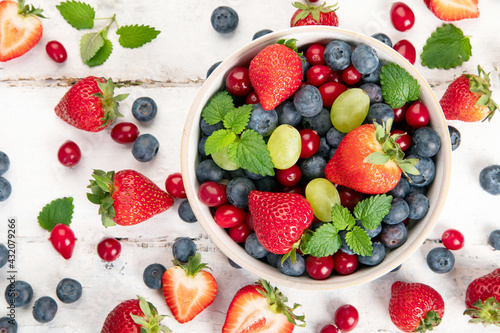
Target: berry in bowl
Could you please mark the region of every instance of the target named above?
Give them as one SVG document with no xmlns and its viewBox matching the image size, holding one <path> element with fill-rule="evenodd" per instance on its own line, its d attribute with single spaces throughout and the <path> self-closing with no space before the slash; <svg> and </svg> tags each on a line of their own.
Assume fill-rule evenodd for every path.
<svg viewBox="0 0 500 333">
<path fill-rule="evenodd" d="M 311 289 L 336 289 L 371 281 L 398 267 L 419 248 L 436 223 L 446 197 L 450 181 L 451 145 L 447 125 L 438 101 L 426 81 L 406 59 L 389 46 L 372 37 L 334 27 L 296 27 L 266 35 L 251 42 L 228 57 L 213 70 L 197 95 L 188 114 L 183 134 L 181 162 L 183 181 L 192 210 L 211 239 L 233 262 L 259 277 L 281 285 Z"/>
</svg>

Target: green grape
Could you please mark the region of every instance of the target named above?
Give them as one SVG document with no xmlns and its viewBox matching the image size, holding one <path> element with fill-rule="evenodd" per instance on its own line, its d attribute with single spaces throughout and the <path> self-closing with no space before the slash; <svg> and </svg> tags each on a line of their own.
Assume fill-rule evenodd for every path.
<svg viewBox="0 0 500 333">
<path fill-rule="evenodd" d="M 335 186 L 328 180 L 324 178 L 315 178 L 308 183 L 305 189 L 305 195 L 312 207 L 314 215 L 321 221 L 326 222 L 331 221 L 331 212 L 333 205 L 341 203 L 339 194 Z"/>
<path fill-rule="evenodd" d="M 347 133 L 353 129 L 361 125 L 365 119 L 369 111 L 370 101 L 368 94 L 363 90 L 359 88 L 353 88 L 347 90 L 338 96 L 338 97 L 334 102 L 331 108 L 331 119 L 332 123 L 336 129 L 342 132 Z"/>
<path fill-rule="evenodd" d="M 213 161 L 220 167 L 225 170 L 231 171 L 240 168 L 240 166 L 231 161 L 228 155 L 227 151 L 227 147 L 222 150 L 216 153 L 211 154 Z"/>
<path fill-rule="evenodd" d="M 299 131 L 292 126 L 284 124 L 277 127 L 270 136 L 267 144 L 273 162 L 276 169 L 287 169 L 294 165 L 299 159 L 301 148 L 301 139 Z"/>
</svg>

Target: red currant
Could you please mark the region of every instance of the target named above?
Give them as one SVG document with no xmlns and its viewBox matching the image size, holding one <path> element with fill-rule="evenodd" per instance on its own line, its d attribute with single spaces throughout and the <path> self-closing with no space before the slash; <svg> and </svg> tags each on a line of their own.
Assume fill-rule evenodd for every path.
<svg viewBox="0 0 500 333">
<path fill-rule="evenodd" d="M 240 224 L 245 221 L 246 213 L 244 209 L 236 207 L 230 204 L 222 205 L 218 207 L 215 213 L 214 218 L 215 222 L 222 228 L 230 228 Z"/>
<path fill-rule="evenodd" d="M 340 331 L 334 325 L 330 324 L 329 324 L 325 326 L 320 330 L 320 333 L 340 333 Z"/>
<path fill-rule="evenodd" d="M 342 306 L 337 309 L 334 315 L 334 320 L 335 324 L 339 330 L 343 333 L 349 332 L 353 330 L 357 326 L 359 319 L 359 314 L 356 308 L 349 304 L 347 304 Z"/>
<path fill-rule="evenodd" d="M 407 110 L 409 105 L 407 104 L 406 104 L 399 108 L 393 109 L 394 113 L 394 122 L 397 123 L 401 122 L 405 120 L 405 116 L 406 110 Z"/>
<path fill-rule="evenodd" d="M 81 153 L 80 149 L 76 143 L 72 141 L 68 140 L 60 147 L 57 154 L 59 162 L 63 165 L 67 167 L 71 167 L 75 165 L 80 161 L 81 157 Z"/>
<path fill-rule="evenodd" d="M 231 238 L 232 239 L 237 243 L 244 243 L 246 239 L 252 232 L 252 231 L 246 223 L 247 222 L 244 222 L 230 228 L 229 229 L 229 234 Z"/>
<path fill-rule="evenodd" d="M 397 2 L 392 5 L 390 12 L 391 20 L 393 25 L 395 29 L 402 32 L 408 30 L 414 26 L 415 20 L 415 16 L 413 12 L 410 7 L 408 7 L 405 3 Z"/>
<path fill-rule="evenodd" d="M 46 51 L 48 55 L 51 59 L 57 63 L 61 63 L 65 62 L 67 58 L 67 54 L 66 50 L 62 44 L 60 42 L 56 41 L 49 41 L 46 45 Z"/>
<path fill-rule="evenodd" d="M 70 227 L 61 223 L 57 223 L 51 231 L 49 240 L 53 246 L 56 251 L 61 254 L 64 259 L 70 259 L 72 255 L 74 248 L 76 239 L 74 234 Z"/>
<path fill-rule="evenodd" d="M 337 189 L 339 193 L 339 196 L 341 201 L 341 205 L 347 208 L 351 211 L 352 211 L 357 204 L 359 202 L 364 199 L 365 195 L 362 193 L 346 187 L 338 187 Z"/>
<path fill-rule="evenodd" d="M 301 170 L 299 166 L 298 165 L 294 165 L 287 169 L 277 169 L 276 172 L 276 176 L 279 183 L 283 185 L 288 187 L 296 185 L 300 181 L 301 177 Z"/>
<path fill-rule="evenodd" d="M 206 181 L 200 185 L 198 192 L 198 197 L 202 203 L 209 207 L 216 207 L 221 205 L 227 202 L 227 198 L 226 193 L 225 186 L 212 181 Z"/>
<path fill-rule="evenodd" d="M 328 82 L 335 82 L 342 83 L 342 71 L 338 70 L 336 71 L 332 70 L 330 73 L 329 77 L 327 81 Z"/>
<path fill-rule="evenodd" d="M 356 254 L 348 254 L 343 251 L 339 250 L 332 256 L 333 258 L 334 268 L 337 273 L 343 275 L 348 275 L 354 272 L 357 268 L 358 262 Z"/>
<path fill-rule="evenodd" d="M 132 123 L 128 122 L 122 122 L 116 124 L 111 131 L 111 138 L 116 142 L 121 144 L 125 144 L 132 143 L 136 140 L 139 135 L 139 131 L 136 125 Z"/>
<path fill-rule="evenodd" d="M 243 66 L 239 66 L 232 69 L 228 74 L 226 78 L 226 87 L 228 91 L 231 95 L 238 96 L 246 96 L 252 91 L 252 87 L 250 81 L 248 72 L 248 68 Z"/>
<path fill-rule="evenodd" d="M 429 114 L 428 110 L 424 104 L 420 101 L 416 101 L 408 107 L 407 112 L 406 110 L 405 117 L 406 123 L 410 126 L 414 128 L 418 128 L 423 127 L 428 125 L 429 119 Z"/>
<path fill-rule="evenodd" d="M 105 261 L 110 262 L 116 260 L 119 256 L 121 252 L 121 244 L 117 239 L 113 238 L 105 238 L 98 243 L 97 247 L 97 251 L 100 258 Z"/>
<path fill-rule="evenodd" d="M 332 256 L 320 257 L 316 257 L 309 255 L 306 260 L 306 270 L 309 275 L 314 279 L 319 280 L 323 280 L 329 277 L 333 270 L 333 260 Z"/>
<path fill-rule="evenodd" d="M 397 140 L 396 138 L 396 143 L 398 143 L 400 147 L 403 152 L 407 150 L 410 146 L 412 141 L 410 134 L 409 136 L 405 131 L 398 129 L 396 129 L 391 131 L 391 135 L 397 134 L 401 135 Z"/>
<path fill-rule="evenodd" d="M 254 226 L 253 219 L 250 212 L 247 212 L 245 219 L 245 222 L 250 229 L 251 230 L 253 231 L 254 230 Z"/>
<path fill-rule="evenodd" d="M 318 88 L 320 92 L 323 102 L 323 106 L 329 109 L 340 94 L 347 90 L 347 87 L 343 84 L 339 82 L 332 82 L 330 81 L 323 84 Z"/>
<path fill-rule="evenodd" d="M 320 138 L 316 131 L 309 129 L 304 129 L 299 131 L 301 138 L 301 147 L 300 158 L 307 158 L 313 156 L 317 152 L 320 147 L 321 143 Z"/>
<path fill-rule="evenodd" d="M 259 99 L 257 93 L 255 91 L 251 91 L 246 97 L 246 99 L 245 103 L 248 104 L 257 104 L 259 103 Z"/>
<path fill-rule="evenodd" d="M 355 68 L 352 64 L 342 71 L 342 80 L 346 85 L 350 85 L 351 86 L 356 84 L 360 81 L 361 77 L 361 75 Z"/>
<path fill-rule="evenodd" d="M 281 192 L 288 193 L 294 193 L 299 194 L 303 196 L 304 196 L 304 192 L 303 187 L 299 185 L 294 185 L 296 186 L 284 187 L 281 190 Z"/>
<path fill-rule="evenodd" d="M 443 244 L 447 249 L 452 250 L 458 250 L 464 247 L 464 238 L 463 234 L 459 231 L 455 229 L 447 229 L 443 234 L 441 239 Z"/>
<path fill-rule="evenodd" d="M 173 197 L 176 198 L 186 198 L 187 196 L 185 190 L 181 173 L 175 173 L 168 175 L 165 184 L 166 191 Z"/>
<path fill-rule="evenodd" d="M 307 82 L 314 86 L 318 87 L 319 86 L 326 82 L 329 77 L 331 69 L 328 66 L 324 65 L 314 65 L 307 70 L 306 74 Z"/>
<path fill-rule="evenodd" d="M 311 66 L 318 65 L 324 65 L 325 63 L 324 58 L 324 54 L 325 46 L 321 44 L 317 43 L 310 45 L 306 51 L 305 56 L 308 62 Z"/>
<path fill-rule="evenodd" d="M 405 39 L 403 39 L 394 44 L 393 49 L 395 50 L 402 55 L 413 65 L 415 64 L 416 58 L 416 50 L 412 43 L 409 41 Z"/>
</svg>

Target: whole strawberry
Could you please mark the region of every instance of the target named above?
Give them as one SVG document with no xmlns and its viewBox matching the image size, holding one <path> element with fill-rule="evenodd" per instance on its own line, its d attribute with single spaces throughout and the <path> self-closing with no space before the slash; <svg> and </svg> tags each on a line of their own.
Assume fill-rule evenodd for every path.
<svg viewBox="0 0 500 333">
<path fill-rule="evenodd" d="M 389 313 L 392 321 L 402 332 L 423 332 L 430 330 L 439 325 L 444 314 L 445 305 L 442 296 L 436 290 L 429 286 L 421 283 L 409 283 L 397 281 L 393 283 L 391 290 L 391 297 L 389 305 Z"/>
<path fill-rule="evenodd" d="M 313 220 L 313 211 L 309 202 L 303 196 L 294 193 L 272 192 L 267 192 L 254 190 L 250 192 L 248 205 L 254 224 L 255 233 L 257 238 L 264 248 L 273 253 L 278 254 L 290 254 L 293 261 L 294 254 L 304 230 L 310 226 Z"/>
<path fill-rule="evenodd" d="M 119 102 L 124 100 L 129 94 L 121 94 L 113 97 L 115 86 L 111 79 L 106 80 L 92 76 L 89 76 L 80 80 L 68 90 L 56 106 L 54 110 L 57 116 L 69 124 L 79 129 L 91 132 L 96 132 L 101 131 L 116 120 L 117 116 L 124 116 L 118 112 Z"/>
<path fill-rule="evenodd" d="M 294 2 L 293 6 L 297 8 L 293 15 L 291 19 L 290 26 L 293 27 L 298 26 L 315 25 L 338 26 L 339 22 L 338 17 L 334 11 L 338 9 L 333 7 L 337 5 L 326 6 L 326 2 L 321 5 L 316 6 L 311 4 L 308 0 L 306 4 L 299 2 Z"/>
<path fill-rule="evenodd" d="M 481 323 L 485 326 L 490 325 L 495 325 L 500 327 L 500 267 L 492 272 L 476 279 L 471 282 L 466 290 L 465 303 L 467 308 L 463 314 L 473 317 L 472 318 L 469 323 Z"/>
<path fill-rule="evenodd" d="M 412 159 L 403 160 L 404 154 L 396 141 L 399 136 L 390 134 L 391 121 L 385 125 L 373 124 L 362 125 L 348 132 L 340 143 L 335 153 L 325 168 L 325 177 L 333 183 L 347 187 L 363 193 L 372 194 L 380 194 L 388 192 L 396 186 L 400 179 L 402 172 L 413 174 L 418 174 L 418 170 L 413 166 L 419 161 Z"/>
<path fill-rule="evenodd" d="M 112 226 L 116 224 L 124 226 L 134 225 L 144 221 L 155 215 L 163 212 L 172 206 L 174 202 L 172 197 L 145 176 L 134 170 L 126 170 L 105 172 L 101 170 L 94 170 L 89 187 L 92 193 L 87 193 L 87 197 L 89 201 L 100 206 L 99 211 L 104 226 Z"/>
<path fill-rule="evenodd" d="M 251 61 L 249 67 L 249 78 L 254 89 L 259 98 L 261 106 L 266 110 L 272 110 L 279 104 L 294 94 L 301 84 L 303 75 L 302 72 L 302 63 L 296 51 L 295 44 L 296 40 L 291 40 L 286 41 L 280 40 L 277 44 L 269 45 L 259 52 Z"/>
<path fill-rule="evenodd" d="M 486 120 L 491 120 L 492 117 L 498 106 L 491 98 L 490 81 L 489 74 L 484 72 L 482 68 L 478 66 L 478 75 L 463 74 L 451 83 L 448 87 L 440 101 L 441 106 L 446 119 L 451 120 L 460 120 L 466 122 L 474 122 Z"/>
<path fill-rule="evenodd" d="M 165 316 L 159 316 L 155 307 L 143 298 L 138 296 L 138 299 L 131 299 L 124 301 L 119 304 L 110 312 L 106 318 L 102 328 L 101 333 L 128 333 L 137 332 L 150 333 L 171 332 L 171 330 L 164 326 L 160 325 Z"/>
</svg>

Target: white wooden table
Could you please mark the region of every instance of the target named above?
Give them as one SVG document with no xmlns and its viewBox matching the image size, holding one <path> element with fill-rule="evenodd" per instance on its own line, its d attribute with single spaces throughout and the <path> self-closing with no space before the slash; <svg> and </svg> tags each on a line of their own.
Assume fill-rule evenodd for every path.
<svg viewBox="0 0 500 333">
<path fill-rule="evenodd" d="M 59 310 L 53 322 L 41 325 L 32 318 L 31 303 L 15 310 L 20 332 L 98 332 L 108 312 L 119 302 L 140 295 L 157 305 L 160 313 L 170 314 L 160 291 L 150 290 L 142 281 L 143 270 L 149 264 L 159 262 L 170 268 L 172 257 L 171 245 L 177 237 L 186 236 L 194 239 L 204 261 L 209 263 L 219 284 L 219 293 L 214 303 L 190 323 L 180 325 L 171 316 L 163 321 L 175 332 L 220 332 L 230 300 L 239 288 L 258 279 L 255 275 L 230 267 L 225 256 L 210 241 L 199 224 L 185 224 L 177 215 L 178 200 L 170 210 L 138 226 L 103 228 L 95 206 L 87 201 L 86 192 L 92 169 L 116 170 L 132 168 L 142 172 L 162 187 L 168 174 L 180 171 L 180 145 L 183 125 L 192 100 L 202 85 L 208 68 L 251 40 L 256 31 L 266 28 L 276 31 L 287 27 L 294 9 L 288 0 L 271 1 L 261 0 L 182 1 L 88 0 L 101 18 L 117 13 L 118 24 L 148 24 L 162 31 L 157 39 L 141 48 L 131 50 L 120 47 L 112 27 L 109 35 L 114 44 L 114 52 L 104 65 L 92 69 L 82 64 L 79 55 L 79 38 L 84 33 L 70 27 L 55 8 L 59 0 L 34 1 L 45 10 L 44 34 L 40 43 L 25 56 L 0 65 L 0 151 L 6 152 L 11 160 L 11 169 L 3 176 L 12 182 L 13 192 L 9 199 L 0 203 L 0 242 L 6 242 L 8 218 L 16 218 L 16 278 L 30 283 L 34 290 L 34 300 L 42 296 L 50 296 L 57 300 L 54 288 L 63 277 L 75 278 L 83 284 L 83 298 L 70 306 L 59 302 Z M 446 205 L 430 238 L 398 271 L 366 284 L 341 290 L 312 293 L 285 287 L 281 288 L 291 301 L 302 304 L 301 311 L 306 314 L 307 328 L 297 328 L 295 332 L 317 332 L 332 320 L 335 309 L 342 304 L 352 303 L 361 314 L 357 332 L 398 332 L 389 317 L 387 309 L 391 284 L 397 280 L 420 282 L 433 286 L 445 298 L 446 312 L 437 332 L 493 332 L 499 329 L 468 325 L 463 312 L 466 286 L 472 280 L 499 267 L 500 253 L 492 250 L 486 241 L 490 231 L 499 228 L 499 196 L 493 196 L 480 189 L 478 175 L 483 167 L 500 163 L 499 133 L 500 114 L 489 123 L 473 123 L 449 122 L 462 133 L 462 145 L 453 154 L 452 181 Z M 126 117 L 122 120 L 137 123 L 141 133 L 151 133 L 160 140 L 160 149 L 156 158 L 150 163 L 139 163 L 131 156 L 131 147 L 120 145 L 111 140 L 109 129 L 99 133 L 89 133 L 77 130 L 60 120 L 52 110 L 73 82 L 88 75 L 111 77 L 114 81 L 143 81 L 141 86 L 127 85 L 118 91 L 131 94 L 119 107 Z M 405 1 L 415 12 L 416 24 L 409 32 L 398 32 L 391 25 L 388 14 L 393 1 L 341 0 L 338 14 L 341 27 L 369 35 L 383 31 L 395 42 L 401 39 L 411 40 L 419 55 L 426 39 L 442 22 L 432 15 L 421 0 Z M 475 73 L 478 63 L 488 70 L 500 65 L 500 41 L 498 37 L 500 1 L 481 0 L 481 18 L 454 23 L 471 37 L 473 57 L 462 66 L 448 71 L 423 68 L 417 60 L 416 66 L 428 80 L 439 99 L 450 82 L 464 72 Z M 75 208 L 72 225 L 77 241 L 73 257 L 67 261 L 55 252 L 48 240 L 49 233 L 37 225 L 37 214 L 46 203 L 63 196 L 73 196 Z M 453 271 L 442 275 L 432 273 L 425 263 L 426 253 L 438 244 L 443 231 L 449 228 L 460 229 L 466 238 L 466 247 L 455 253 L 456 263 Z M 240 20 L 236 31 L 227 35 L 217 34 L 210 25 L 210 14 L 218 5 L 229 5 L 238 12 Z M 151 124 L 139 124 L 132 116 L 130 109 L 133 101 L 140 96 L 149 96 L 156 100 L 160 112 Z M 106 264 L 97 257 L 96 245 L 105 236 L 121 238 L 122 254 L 114 263 Z M 72 169 L 59 164 L 56 153 L 60 145 L 68 139 L 75 141 L 82 150 L 82 161 Z M 68 52 L 68 61 L 56 65 L 45 53 L 45 43 L 55 39 L 64 44 Z M 0 294 L 6 288 L 8 274 L 5 266 L 0 272 Z M 5 301 L 0 300 L 0 317 L 7 313 Z"/>
</svg>

